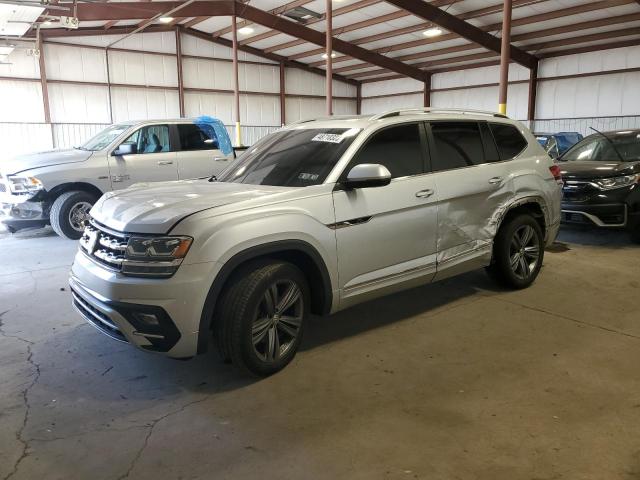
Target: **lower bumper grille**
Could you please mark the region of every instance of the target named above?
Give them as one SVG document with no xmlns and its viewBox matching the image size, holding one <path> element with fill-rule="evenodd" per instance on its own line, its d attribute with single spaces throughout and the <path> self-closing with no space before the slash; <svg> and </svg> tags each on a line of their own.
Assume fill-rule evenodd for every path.
<svg viewBox="0 0 640 480">
<path fill-rule="evenodd" d="M 114 322 L 106 315 L 101 311 L 97 309 L 84 300 L 75 290 L 71 289 L 73 300 L 73 305 L 87 321 L 102 332 L 110 337 L 123 342 L 127 342 L 127 340 Z"/>
</svg>

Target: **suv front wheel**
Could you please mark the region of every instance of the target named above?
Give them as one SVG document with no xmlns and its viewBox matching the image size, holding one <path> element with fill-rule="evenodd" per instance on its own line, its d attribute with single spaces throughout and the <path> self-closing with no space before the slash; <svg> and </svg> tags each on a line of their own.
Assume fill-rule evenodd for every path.
<svg viewBox="0 0 640 480">
<path fill-rule="evenodd" d="M 267 263 L 257 263 L 245 268 L 234 277 L 223 295 L 215 334 L 223 357 L 230 359 L 238 367 L 258 376 L 268 376 L 284 368 L 294 357 L 301 341 L 305 319 L 308 315 L 309 291 L 305 277 L 299 269 L 289 263 L 275 261 Z"/>
<path fill-rule="evenodd" d="M 503 224 L 497 234 L 494 243 L 492 263 L 487 269 L 488 275 L 499 283 L 510 288 L 520 289 L 528 287 L 537 277 L 542 265 L 544 254 L 544 240 L 542 230 L 535 218 L 526 214 L 522 214 L 513 217 Z"/>
</svg>

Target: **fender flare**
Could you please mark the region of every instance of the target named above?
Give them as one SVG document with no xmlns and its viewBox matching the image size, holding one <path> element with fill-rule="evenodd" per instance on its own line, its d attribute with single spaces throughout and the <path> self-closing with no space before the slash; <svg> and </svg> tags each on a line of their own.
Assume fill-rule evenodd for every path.
<svg viewBox="0 0 640 480">
<path fill-rule="evenodd" d="M 222 267 L 216 276 L 209 290 L 204 304 L 199 323 L 197 349 L 197 355 L 207 352 L 211 324 L 217 301 L 224 286 L 235 270 L 241 265 L 254 259 L 287 251 L 295 251 L 303 253 L 310 257 L 320 273 L 323 290 L 323 299 L 321 309 L 323 315 L 329 314 L 333 299 L 333 293 L 328 269 L 320 253 L 308 242 L 301 240 L 281 240 L 267 243 L 247 248 L 231 257 Z"/>
</svg>

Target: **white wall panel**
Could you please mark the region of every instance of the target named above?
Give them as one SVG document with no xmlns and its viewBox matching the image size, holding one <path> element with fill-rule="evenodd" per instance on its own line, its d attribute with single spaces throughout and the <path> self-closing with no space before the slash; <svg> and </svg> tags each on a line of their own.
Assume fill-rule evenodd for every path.
<svg viewBox="0 0 640 480">
<path fill-rule="evenodd" d="M 53 123 L 110 123 L 108 88 L 105 86 L 83 85 L 65 84 L 51 83 L 48 87 L 51 115 L 51 119 Z"/>
<path fill-rule="evenodd" d="M 44 112 L 41 91 L 41 86 L 39 81 L 0 80 L 0 121 L 7 122 L 44 122 Z"/>
<path fill-rule="evenodd" d="M 303 120 L 326 116 L 326 103 L 324 99 L 318 98 L 308 98 L 286 97 L 286 123 L 288 124 L 299 120 Z M 356 100 L 334 99 L 333 108 L 335 115 L 356 114 Z"/>
<path fill-rule="evenodd" d="M 423 94 L 400 94 L 395 96 L 378 98 L 362 98 L 362 114 L 374 114 L 398 108 L 421 108 L 423 105 Z"/>
<path fill-rule="evenodd" d="M 493 111 L 497 111 L 498 103 L 498 87 L 484 87 L 480 88 L 475 88 L 438 92 L 433 92 L 431 96 L 431 103 L 432 107 L 471 109 Z M 526 119 L 527 115 L 528 97 L 528 84 L 518 84 L 516 85 L 510 85 L 508 89 L 507 114 L 510 117 L 516 119 Z"/>
<path fill-rule="evenodd" d="M 114 122 L 118 122 L 130 120 L 159 119 L 165 119 L 176 118 L 180 117 L 178 92 L 174 90 L 116 87 L 112 87 L 112 100 L 113 116 Z"/>
<path fill-rule="evenodd" d="M 109 51 L 109 67 L 111 82 L 113 83 L 143 85 L 164 86 L 177 86 L 178 82 L 177 77 L 177 67 L 175 57 L 162 55 Z"/>
<path fill-rule="evenodd" d="M 368 83 L 362 84 L 362 96 L 364 97 L 409 92 L 414 92 L 423 90 L 424 86 L 424 83 L 411 78 L 403 78 L 401 79 L 397 79 L 386 81 Z"/>
<path fill-rule="evenodd" d="M 39 64 L 38 59 L 32 56 L 26 56 L 26 49 L 14 49 L 7 57 L 7 61 L 11 64 L 0 64 L 0 76 L 8 77 L 31 78 L 35 78 L 39 79 Z"/>
<path fill-rule="evenodd" d="M 67 148 L 83 144 L 84 143 L 100 131 L 108 126 L 108 124 L 51 124 L 54 148 Z"/>
<path fill-rule="evenodd" d="M 499 65 L 479 68 L 434 74 L 432 77 L 432 88 L 436 89 L 476 85 L 492 83 L 499 83 Z M 510 64 L 509 73 L 509 81 L 529 80 L 529 70 L 517 64 Z M 497 104 L 497 98 L 495 103 Z"/>
<path fill-rule="evenodd" d="M 285 90 L 287 94 L 325 95 L 326 91 L 325 76 L 315 74 L 304 70 L 293 68 L 287 68 L 285 72 Z M 334 80 L 333 83 L 333 96 L 356 96 L 356 86 Z"/>
<path fill-rule="evenodd" d="M 166 53 L 176 53 L 176 41 L 174 32 L 152 32 L 133 35 L 113 45 L 114 48 L 118 48 L 134 50 L 148 51 Z"/>
<path fill-rule="evenodd" d="M 27 124 L 23 123 L 0 123 L 0 143 L 2 146 L 2 158 L 0 158 L 0 170 L 2 166 L 3 159 L 9 158 L 15 155 L 49 150 L 53 148 L 50 125 L 42 123 L 38 124 L 34 123 Z"/>
<path fill-rule="evenodd" d="M 232 63 L 227 61 L 219 61 L 190 58 L 184 58 L 183 63 L 183 75 L 185 87 L 190 88 L 199 88 L 233 90 L 233 76 Z M 241 90 L 270 93 L 279 93 L 279 68 L 269 65 L 239 64 L 239 86 Z"/>
<path fill-rule="evenodd" d="M 547 77 L 596 72 L 640 67 L 640 46 L 621 48 L 609 50 L 605 52 L 593 52 L 545 59 L 540 62 L 538 74 L 540 78 Z"/>
<path fill-rule="evenodd" d="M 560 118 L 635 115 L 640 114 L 640 95 L 638 95 L 638 85 L 640 85 L 640 72 L 631 72 L 629 73 L 608 75 L 560 80 L 552 80 L 539 82 L 537 95 L 536 118 Z"/>
<path fill-rule="evenodd" d="M 186 34 L 181 36 L 182 44 L 182 51 L 183 55 L 203 56 L 207 57 L 227 59 L 232 59 L 232 52 L 231 48 L 220 45 Z M 238 53 L 238 60 L 255 61 L 263 63 L 274 63 L 262 57 L 256 56 L 240 51 Z"/>
<path fill-rule="evenodd" d="M 240 64 L 238 69 L 239 75 L 239 86 L 240 90 L 254 91 L 275 93 L 279 93 L 279 67 L 265 65 L 245 64 Z"/>
<path fill-rule="evenodd" d="M 228 125 L 234 124 L 233 113 L 233 94 L 228 93 L 185 92 L 185 113 L 187 117 L 196 117 L 202 115 L 208 115 L 219 119 Z M 280 110 L 279 97 L 270 95 L 240 95 L 240 113 L 242 125 L 267 126 L 280 126 Z"/>
<path fill-rule="evenodd" d="M 44 50 L 45 66 L 48 79 L 55 80 L 88 81 L 86 82 L 107 82 L 106 59 L 104 51 L 91 48 L 80 48 L 62 45 L 49 44 L 45 44 Z"/>
</svg>

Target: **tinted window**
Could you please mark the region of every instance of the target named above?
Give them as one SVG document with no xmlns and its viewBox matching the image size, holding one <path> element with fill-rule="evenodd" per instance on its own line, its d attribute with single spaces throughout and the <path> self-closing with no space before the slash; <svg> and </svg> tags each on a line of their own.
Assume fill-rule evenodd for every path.
<svg viewBox="0 0 640 480">
<path fill-rule="evenodd" d="M 127 144 L 135 144 L 137 149 L 136 152 L 140 154 L 167 152 L 171 150 L 170 146 L 169 129 L 168 125 L 153 125 L 144 127 L 137 130 L 122 143 Z"/>
<path fill-rule="evenodd" d="M 322 184 L 333 168 L 360 130 L 354 129 L 335 128 L 333 129 L 305 129 L 285 130 L 266 136 L 244 153 L 233 166 L 220 176 L 219 181 L 261 185 L 267 185 L 297 187 Z"/>
<path fill-rule="evenodd" d="M 522 136 L 516 127 L 506 124 L 491 124 L 491 128 L 502 160 L 507 160 L 513 158 L 523 151 L 527 145 L 526 141 Z"/>
<path fill-rule="evenodd" d="M 485 158 L 487 162 L 493 162 L 500 161 L 501 159 L 494 140 L 493 136 L 487 123 L 481 122 L 479 125 L 483 139 Z"/>
<path fill-rule="evenodd" d="M 434 140 L 434 155 L 432 159 L 433 170 L 438 171 L 466 167 L 479 164 L 484 163 L 484 153 L 482 140 L 478 124 L 474 122 L 435 122 L 430 125 Z"/>
<path fill-rule="evenodd" d="M 356 155 L 345 173 L 345 176 L 350 168 L 358 164 L 370 163 L 383 165 L 387 167 L 393 178 L 414 175 L 423 173 L 423 158 L 418 124 L 405 124 L 387 128 L 373 134 L 363 147 Z"/>
<path fill-rule="evenodd" d="M 181 146 L 181 150 L 205 150 L 218 149 L 219 147 L 217 137 L 212 126 L 207 124 L 179 124 L 177 125 Z"/>
</svg>

